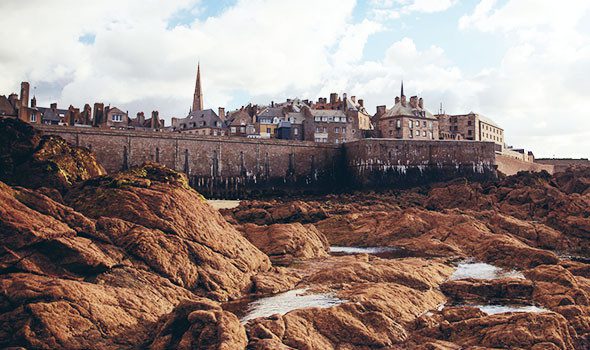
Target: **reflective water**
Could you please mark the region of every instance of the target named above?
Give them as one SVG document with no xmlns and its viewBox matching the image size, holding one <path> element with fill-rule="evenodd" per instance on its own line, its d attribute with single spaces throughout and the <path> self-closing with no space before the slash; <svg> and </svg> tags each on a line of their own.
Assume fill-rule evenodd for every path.
<svg viewBox="0 0 590 350">
<path fill-rule="evenodd" d="M 548 312 L 549 310 L 535 306 L 527 305 L 475 305 L 472 307 L 476 307 L 489 315 L 511 312 L 526 312 L 533 313 Z"/>
<path fill-rule="evenodd" d="M 241 318 L 241 322 L 245 322 L 251 319 L 270 316 L 274 314 L 284 314 L 290 311 L 310 307 L 328 308 L 346 302 L 336 297 L 331 293 L 308 294 L 306 289 L 296 289 L 290 291 L 252 301 L 247 305 L 245 315 Z"/>
<path fill-rule="evenodd" d="M 459 264 L 456 270 L 450 278 L 451 280 L 466 279 L 466 278 L 483 279 L 516 278 L 524 279 L 526 277 L 521 272 L 514 270 L 508 270 L 492 265 L 486 263 L 464 262 Z"/>
<path fill-rule="evenodd" d="M 333 253 L 356 254 L 364 254 L 362 253 L 371 254 L 375 254 L 389 252 L 397 251 L 400 249 L 393 247 L 352 247 L 334 246 L 330 246 L 330 252 Z"/>
<path fill-rule="evenodd" d="M 354 247 L 334 246 L 330 246 L 330 253 L 333 255 L 339 255 L 362 254 L 369 254 L 377 256 L 383 258 L 396 258 L 413 257 L 420 256 L 413 252 L 412 252 L 400 247 L 388 247 L 384 246 L 380 247 Z"/>
<path fill-rule="evenodd" d="M 239 206 L 240 202 L 239 200 L 210 200 L 210 199 L 206 202 L 215 208 L 218 209 L 230 209 L 235 208 Z"/>
</svg>

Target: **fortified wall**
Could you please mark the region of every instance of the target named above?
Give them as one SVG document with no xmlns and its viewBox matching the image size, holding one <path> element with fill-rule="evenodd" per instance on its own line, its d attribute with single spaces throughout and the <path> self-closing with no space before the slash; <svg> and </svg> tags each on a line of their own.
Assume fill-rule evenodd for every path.
<svg viewBox="0 0 590 350">
<path fill-rule="evenodd" d="M 347 170 L 354 188 L 371 188 L 376 189 L 388 187 L 408 187 L 433 182 L 450 180 L 459 177 L 464 177 L 478 181 L 490 180 L 496 178 L 494 142 L 459 141 L 437 141 L 386 139 L 366 139 L 348 143 L 344 147 Z"/>
<path fill-rule="evenodd" d="M 341 145 L 296 141 L 250 139 L 245 138 L 215 137 L 174 133 L 150 132 L 42 125 L 37 127 L 46 133 L 60 136 L 70 143 L 91 149 L 108 172 L 113 172 L 149 161 L 160 163 L 188 175 L 191 186 L 206 196 L 212 198 L 252 198 L 271 195 L 328 193 L 353 188 L 403 187 L 450 179 L 462 176 L 475 180 L 486 180 L 496 177 L 494 144 L 490 142 L 456 141 L 421 141 L 382 139 L 364 139 Z"/>
</svg>

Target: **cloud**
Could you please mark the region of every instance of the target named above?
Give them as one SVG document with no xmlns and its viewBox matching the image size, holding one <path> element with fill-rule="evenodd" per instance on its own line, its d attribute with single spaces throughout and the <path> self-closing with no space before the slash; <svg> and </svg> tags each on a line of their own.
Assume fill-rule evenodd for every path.
<svg viewBox="0 0 590 350">
<path fill-rule="evenodd" d="M 383 20 L 388 20 L 400 18 L 403 15 L 414 13 L 432 13 L 445 11 L 457 3 L 459 0 L 371 0 L 370 3 L 372 7 L 372 11 L 373 17 Z"/>
</svg>

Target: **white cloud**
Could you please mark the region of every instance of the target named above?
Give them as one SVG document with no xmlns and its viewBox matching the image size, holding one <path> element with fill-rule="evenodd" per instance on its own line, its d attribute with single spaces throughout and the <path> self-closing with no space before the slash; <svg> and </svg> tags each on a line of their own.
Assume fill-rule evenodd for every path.
<svg viewBox="0 0 590 350">
<path fill-rule="evenodd" d="M 370 3 L 373 9 L 372 12 L 374 17 L 383 20 L 387 20 L 400 18 L 403 15 L 414 13 L 432 13 L 445 11 L 457 3 L 459 0 L 371 0 Z"/>
</svg>

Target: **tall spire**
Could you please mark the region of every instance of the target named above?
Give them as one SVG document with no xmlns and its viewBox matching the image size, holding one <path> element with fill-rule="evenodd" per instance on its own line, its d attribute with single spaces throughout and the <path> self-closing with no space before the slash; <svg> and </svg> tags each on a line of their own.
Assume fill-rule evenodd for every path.
<svg viewBox="0 0 590 350">
<path fill-rule="evenodd" d="M 404 96 L 403 81 L 402 79 L 401 84 L 401 86 L 400 99 L 402 95 L 403 96 Z"/>
<path fill-rule="evenodd" d="M 192 108 L 192 111 L 202 111 L 203 109 L 203 95 L 201 87 L 200 70 L 200 63 L 199 61 L 198 65 L 195 90 Z"/>
</svg>

